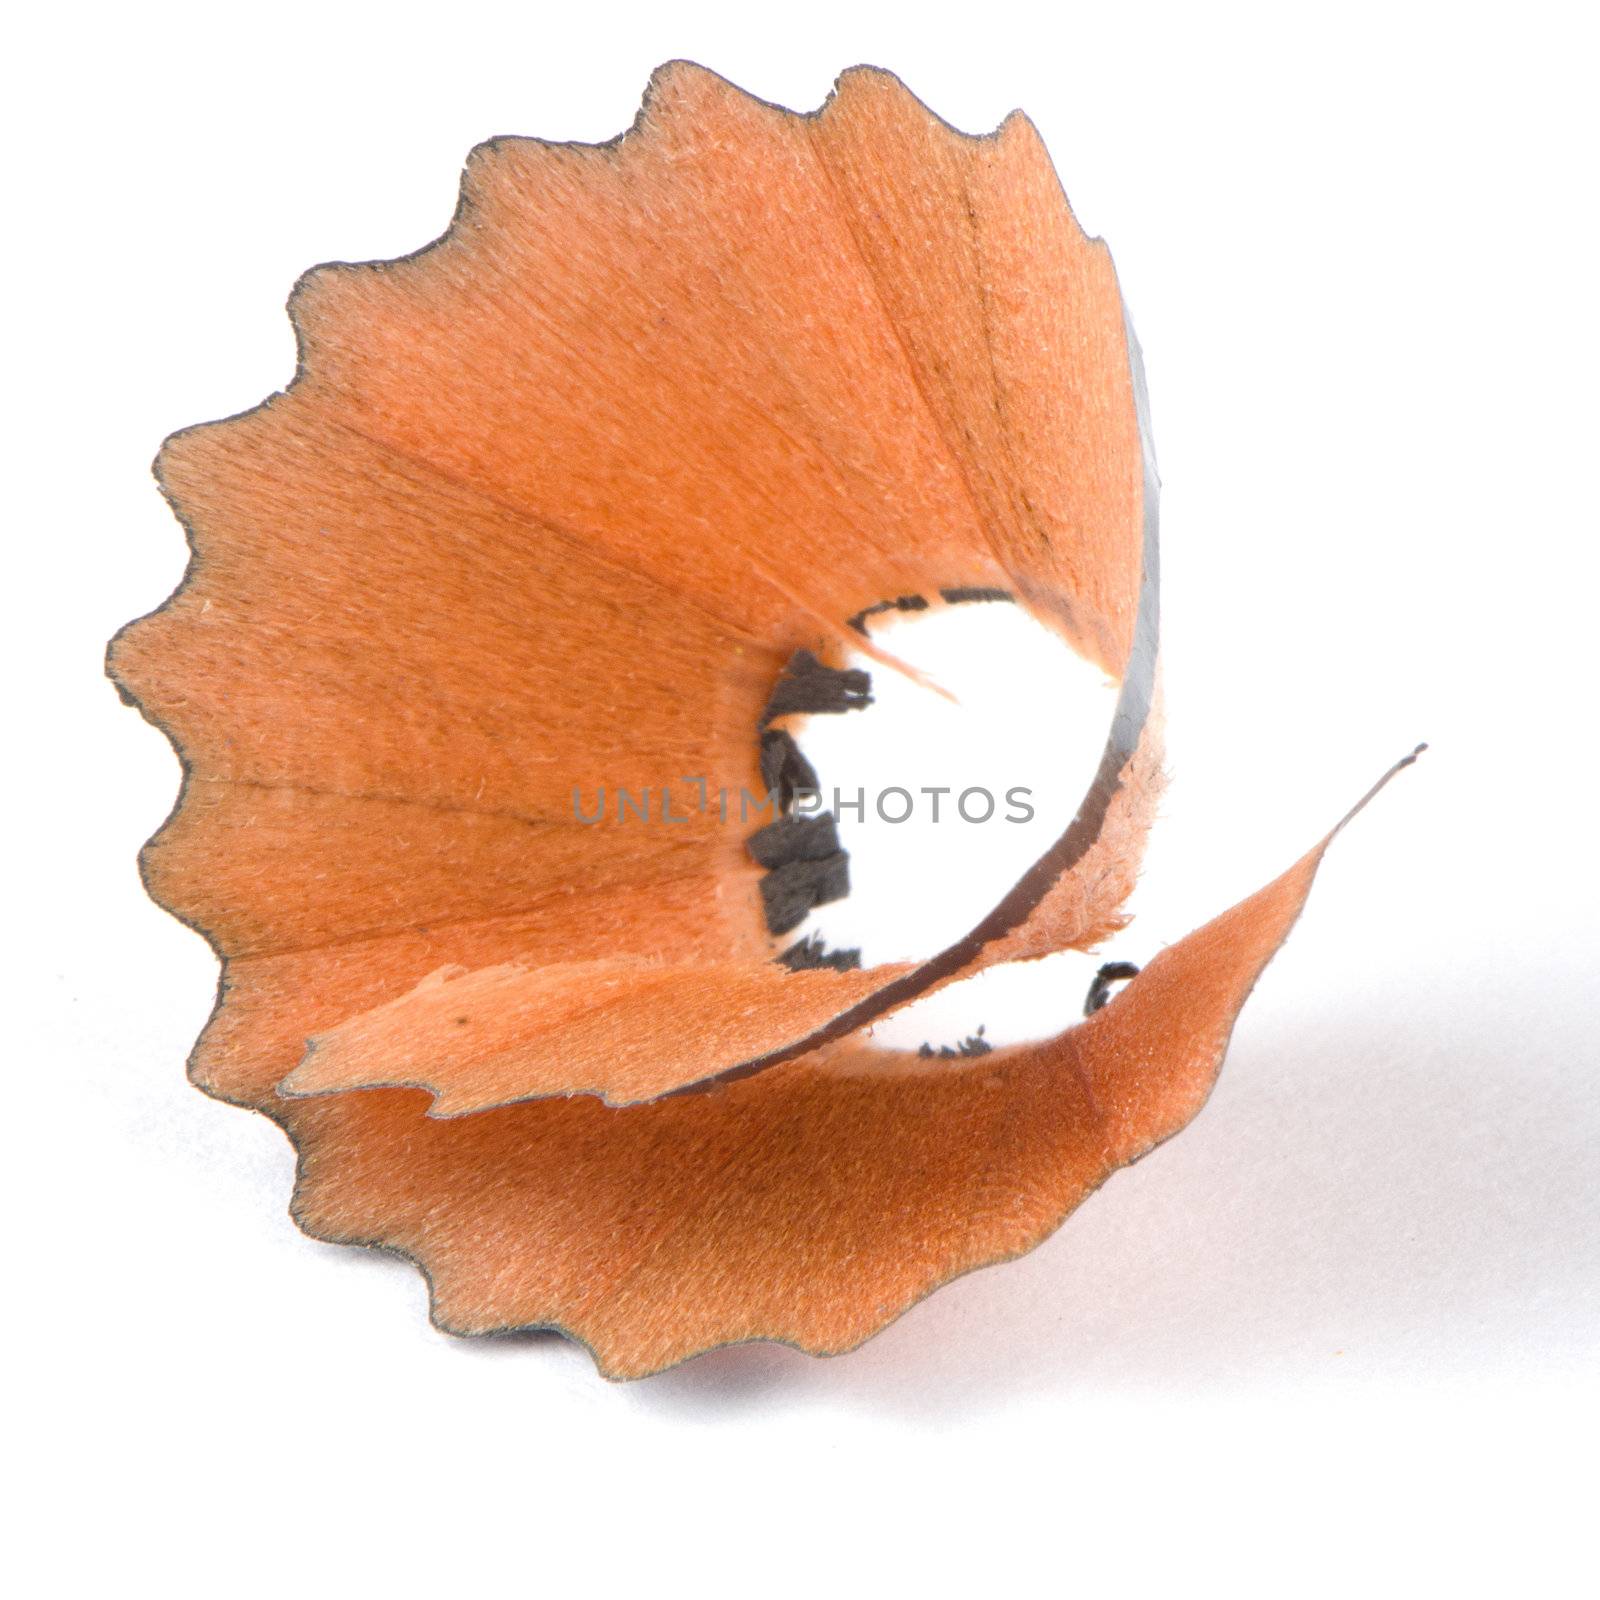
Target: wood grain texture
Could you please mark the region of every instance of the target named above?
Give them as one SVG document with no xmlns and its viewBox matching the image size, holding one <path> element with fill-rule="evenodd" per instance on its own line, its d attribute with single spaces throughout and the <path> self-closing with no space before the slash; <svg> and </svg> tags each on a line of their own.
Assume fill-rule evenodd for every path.
<svg viewBox="0 0 1600 1600">
<path fill-rule="evenodd" d="M 176 435 L 157 471 L 195 546 L 180 594 L 114 641 L 113 675 L 179 746 L 189 775 L 178 811 L 145 855 L 151 892 L 208 936 L 231 967 L 195 1064 L 201 1082 L 229 1098 L 256 1098 L 263 1036 L 304 1041 L 404 998 L 444 967 L 539 969 L 601 960 L 634 964 L 641 1027 L 663 963 L 713 963 L 757 1014 L 731 1031 L 716 1006 L 683 1006 L 676 1084 L 714 1075 L 780 1048 L 852 1005 L 874 980 L 773 969 L 745 828 L 696 812 L 674 827 L 577 823 L 572 791 L 642 791 L 695 774 L 715 793 L 759 792 L 756 722 L 785 661 L 801 647 L 839 660 L 851 616 L 891 595 L 1006 588 L 1115 676 L 1126 664 L 1140 579 L 1144 470 L 1121 305 L 1108 253 L 1079 230 L 1035 133 L 1019 116 L 984 139 L 955 134 L 886 73 L 858 69 L 811 118 L 761 104 L 704 70 L 679 62 L 657 73 L 636 129 L 607 147 L 500 139 L 472 153 L 455 224 L 437 244 L 403 261 L 314 269 L 291 299 L 302 359 L 294 384 L 251 414 Z M 1050 948 L 1114 927 L 1152 809 L 1141 784 L 1120 796 L 1116 873 L 1093 861 L 1054 897 Z M 621 1099 L 676 1086 L 571 1030 L 562 1073 L 531 1032 L 526 1093 L 588 1089 Z M 430 1066 L 429 1082 L 471 1075 L 494 1048 L 471 1021 Z M 301 976 L 308 962 L 339 970 L 342 1016 L 321 1012 Z"/>
</svg>

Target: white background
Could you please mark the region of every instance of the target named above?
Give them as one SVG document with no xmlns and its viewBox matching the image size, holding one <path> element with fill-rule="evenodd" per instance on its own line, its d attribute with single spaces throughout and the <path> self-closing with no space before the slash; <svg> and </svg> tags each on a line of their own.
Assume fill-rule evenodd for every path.
<svg viewBox="0 0 1600 1600">
<path fill-rule="evenodd" d="M 10 921 L 6 1133 L 9 1441 L 25 1482 L 17 1593 L 901 1593 L 1592 1594 L 1597 1342 L 1596 972 L 1593 40 L 1580 7 L 1076 5 L 498 6 L 494 5 L 32 7 L 10 33 L 6 281 Z M 292 371 L 284 293 L 309 262 L 409 252 L 447 222 L 465 150 L 495 132 L 601 139 L 628 125 L 651 67 L 691 55 L 766 98 L 810 109 L 857 59 L 892 67 L 945 118 L 980 131 L 1021 103 L 1039 124 L 1085 225 L 1110 239 L 1146 351 L 1164 482 L 1165 650 L 1174 791 L 1148 867 L 1167 931 L 1193 925 L 1282 867 L 1419 737 L 1434 749 L 1336 845 L 1304 920 L 1245 1012 L 1219 1092 L 1191 1131 L 1112 1183 L 1035 1255 L 944 1290 L 858 1353 L 829 1363 L 753 1346 L 621 1388 L 552 1336 L 473 1345 L 431 1332 L 411 1268 L 302 1239 L 285 1216 L 291 1154 L 276 1129 L 190 1090 L 181 1063 L 212 999 L 213 965 L 201 942 L 142 898 L 133 859 L 175 793 L 174 757 L 99 676 L 103 639 L 173 587 L 184 546 L 146 471 L 166 431 L 254 404 Z"/>
</svg>

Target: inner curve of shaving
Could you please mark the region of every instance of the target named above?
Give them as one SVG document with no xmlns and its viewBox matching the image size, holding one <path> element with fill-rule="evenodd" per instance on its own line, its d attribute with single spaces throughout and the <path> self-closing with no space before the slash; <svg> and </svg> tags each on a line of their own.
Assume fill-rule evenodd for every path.
<svg viewBox="0 0 1600 1600">
<path fill-rule="evenodd" d="M 768 762 L 792 808 L 785 848 L 810 859 L 783 869 L 814 898 L 782 906 L 775 932 L 788 939 L 782 958 L 792 965 L 873 965 L 927 959 L 965 936 L 1068 826 L 1095 777 L 1117 700 L 1118 685 L 1000 591 L 934 590 L 930 597 L 896 597 L 852 619 L 871 639 L 948 691 L 942 695 L 856 651 L 826 680 L 792 692 L 808 709 L 774 719 L 764 738 L 793 740 L 793 753 Z M 780 836 L 770 832 L 752 846 L 758 859 Z M 815 665 L 791 663 L 787 683 Z"/>
</svg>

